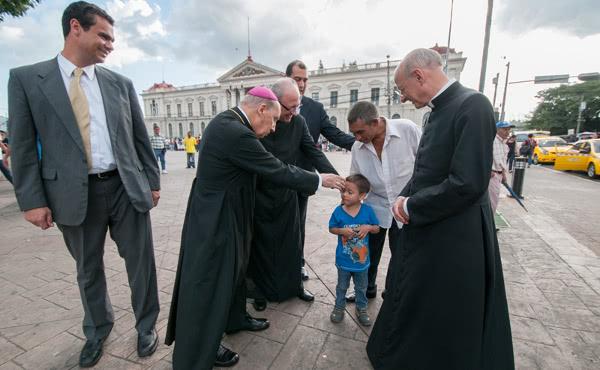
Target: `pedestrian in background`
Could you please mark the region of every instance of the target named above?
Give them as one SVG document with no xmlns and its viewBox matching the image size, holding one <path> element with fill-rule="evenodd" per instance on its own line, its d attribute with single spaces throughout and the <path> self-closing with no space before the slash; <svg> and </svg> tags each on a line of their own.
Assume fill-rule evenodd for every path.
<svg viewBox="0 0 600 370">
<path fill-rule="evenodd" d="M 9 168 L 9 163 L 10 149 L 9 142 L 6 131 L 0 131 L 1 138 L 0 145 L 1 152 L 0 161 L 0 170 L 11 184 L 13 183 L 11 172 Z"/>
<path fill-rule="evenodd" d="M 492 211 L 495 213 L 498 204 L 500 191 L 502 186 L 502 182 L 506 182 L 507 178 L 506 175 L 508 171 L 508 159 L 509 147 L 505 142 L 507 139 L 512 125 L 504 121 L 500 121 L 496 125 L 497 132 L 493 144 L 493 158 L 491 175 L 488 189 Z"/>
<path fill-rule="evenodd" d="M 509 173 L 512 173 L 512 169 L 514 161 L 514 159 L 516 155 L 516 135 L 512 134 L 507 140 L 507 144 L 509 148 L 507 160 L 508 158 L 508 165 Z"/>
<path fill-rule="evenodd" d="M 194 157 L 196 150 L 196 139 L 192 136 L 192 132 L 190 131 L 186 134 L 188 135 L 184 140 L 184 144 L 186 152 L 187 160 L 187 167 L 185 168 L 195 168 L 195 155 Z"/>
<path fill-rule="evenodd" d="M 154 128 L 154 135 L 150 137 L 152 148 L 156 157 L 157 161 L 160 160 L 163 175 L 168 173 L 166 167 L 166 161 L 165 157 L 166 155 L 166 151 L 169 146 L 169 141 L 164 137 L 160 135 L 160 130 L 159 126 L 155 125 Z"/>
</svg>

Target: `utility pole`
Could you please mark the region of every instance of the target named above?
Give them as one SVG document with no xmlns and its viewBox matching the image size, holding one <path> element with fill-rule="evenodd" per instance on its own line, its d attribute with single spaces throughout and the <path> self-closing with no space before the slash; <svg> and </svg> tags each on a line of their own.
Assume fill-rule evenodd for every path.
<svg viewBox="0 0 600 370">
<path fill-rule="evenodd" d="M 387 55 L 387 104 L 387 108 L 388 113 L 387 118 L 391 120 L 391 105 L 390 76 L 390 55 Z"/>
<path fill-rule="evenodd" d="M 506 75 L 506 79 L 504 89 L 502 105 L 500 119 L 502 121 L 504 120 L 505 112 L 506 92 L 507 94 L 508 80 L 509 76 L 510 62 L 508 62 L 506 66 L 507 68 Z"/>
<path fill-rule="evenodd" d="M 494 110 L 495 108 L 495 103 L 497 94 L 497 90 L 499 79 L 499 71 L 496 76 L 493 80 L 493 84 L 495 85 L 494 92 L 493 101 L 493 105 L 492 103 Z"/>
<path fill-rule="evenodd" d="M 493 0 L 488 0 L 488 9 L 487 16 L 485 33 L 484 42 L 484 46 L 482 60 L 482 64 L 479 85 L 479 92 L 483 93 L 484 89 L 486 72 L 488 51 L 490 35 L 491 24 L 492 18 Z"/>
<path fill-rule="evenodd" d="M 582 113 L 584 109 L 585 111 L 586 105 L 583 99 L 585 98 L 582 95 L 581 97 L 579 109 L 579 113 L 577 122 L 576 133 L 574 134 L 578 135 L 580 131 L 581 125 L 581 124 L 583 120 Z"/>
</svg>

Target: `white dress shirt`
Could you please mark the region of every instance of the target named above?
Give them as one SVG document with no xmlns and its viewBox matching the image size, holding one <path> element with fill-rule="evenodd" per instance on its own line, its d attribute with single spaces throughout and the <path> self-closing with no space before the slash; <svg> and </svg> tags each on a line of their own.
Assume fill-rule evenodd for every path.
<svg viewBox="0 0 600 370">
<path fill-rule="evenodd" d="M 352 148 L 352 160 L 350 174 L 360 173 L 368 179 L 371 185 L 370 191 L 364 202 L 372 207 L 380 223 L 381 228 L 391 228 L 393 217 L 391 208 L 398 195 L 412 176 L 416 154 L 421 136 L 421 128 L 411 121 L 404 119 L 388 119 L 381 117 L 386 123 L 386 134 L 380 160 L 372 143 L 355 142 Z"/>
<path fill-rule="evenodd" d="M 98 80 L 95 75 L 95 64 L 81 68 L 84 72 L 80 79 L 80 84 L 88 102 L 90 118 L 91 167 L 88 171 L 89 174 L 93 174 L 105 172 L 117 168 L 107 125 L 106 114 L 104 108 L 102 96 L 99 85 Z M 77 67 L 60 53 L 57 58 L 63 81 L 68 95 L 71 81 L 74 77 L 73 72 Z"/>
</svg>

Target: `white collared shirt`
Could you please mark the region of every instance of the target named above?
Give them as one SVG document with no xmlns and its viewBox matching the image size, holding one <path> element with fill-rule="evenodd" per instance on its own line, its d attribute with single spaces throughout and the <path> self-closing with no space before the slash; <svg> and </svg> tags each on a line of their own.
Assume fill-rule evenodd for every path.
<svg viewBox="0 0 600 370">
<path fill-rule="evenodd" d="M 434 104 L 431 102 L 440 95 L 455 82 L 457 81 L 455 80 L 457 79 L 453 78 L 449 80 L 448 81 L 436 94 L 430 101 L 427 105 L 428 107 L 433 109 L 434 108 Z"/>
<path fill-rule="evenodd" d="M 493 157 L 492 170 L 498 172 L 508 172 L 508 153 L 509 149 L 507 144 L 506 144 L 504 139 L 497 134 L 493 143 Z"/>
<path fill-rule="evenodd" d="M 421 128 L 411 121 L 406 119 L 387 119 L 381 116 L 380 120 L 386 120 L 386 134 L 380 161 L 372 143 L 364 143 L 357 141 L 352 146 L 352 161 L 349 173 L 353 174 L 360 173 L 368 179 L 371 185 L 371 189 L 364 202 L 372 207 L 382 228 L 391 228 L 393 217 L 391 208 L 398 195 L 412 176 L 416 154 L 421 136 Z"/>
<path fill-rule="evenodd" d="M 88 172 L 90 174 L 102 173 L 117 168 L 107 125 L 106 113 L 104 109 L 103 100 L 98 81 L 95 75 L 95 65 L 90 65 L 82 68 L 84 72 L 80 79 L 80 83 L 88 103 L 90 116 L 90 131 L 91 153 L 92 164 Z M 73 72 L 77 67 L 60 53 L 57 58 L 63 81 L 68 95 L 71 81 L 74 77 Z"/>
</svg>

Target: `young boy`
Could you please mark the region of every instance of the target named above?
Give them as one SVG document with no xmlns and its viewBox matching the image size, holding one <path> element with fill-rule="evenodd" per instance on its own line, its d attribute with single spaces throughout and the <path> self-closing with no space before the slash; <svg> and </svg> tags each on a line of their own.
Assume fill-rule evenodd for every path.
<svg viewBox="0 0 600 370">
<path fill-rule="evenodd" d="M 335 209 L 330 219 L 329 230 L 332 234 L 338 235 L 338 243 L 336 251 L 336 265 L 338 269 L 338 282 L 336 288 L 336 305 L 330 317 L 332 322 L 337 323 L 342 322 L 346 301 L 346 292 L 349 286 L 350 278 L 354 279 L 356 302 L 356 314 L 361 325 L 370 327 L 371 323 L 367 310 L 367 300 L 366 293 L 368 282 L 368 269 L 370 264 L 369 255 L 369 233 L 379 233 L 379 223 L 372 208 L 368 205 L 362 203 L 370 189 L 370 183 L 365 177 L 359 174 L 355 174 L 346 178 L 346 185 L 342 195 L 342 204 Z"/>
</svg>

